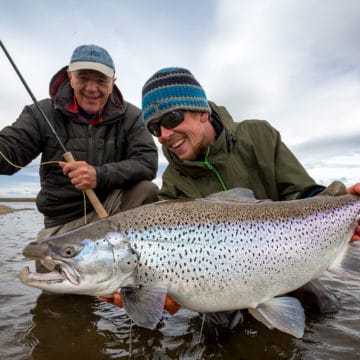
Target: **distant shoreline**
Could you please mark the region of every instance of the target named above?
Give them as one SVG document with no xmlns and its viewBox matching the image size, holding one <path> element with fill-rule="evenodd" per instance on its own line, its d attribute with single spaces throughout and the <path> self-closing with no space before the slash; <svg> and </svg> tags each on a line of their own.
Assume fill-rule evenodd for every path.
<svg viewBox="0 0 360 360">
<path fill-rule="evenodd" d="M 0 204 L 0 215 L 3 215 L 17 211 L 26 210 L 31 210 L 31 208 L 25 208 L 17 209 L 6 205 L 2 205 Z M 25 198 L 16 198 L 9 201 L 9 198 L 4 201 L 5 202 L 31 202 L 35 201 L 35 199 Z M 2 201 L 2 199 L 0 199 L 0 203 Z"/>
<path fill-rule="evenodd" d="M 34 198 L 0 198 L 0 202 L 34 202 L 37 200 Z"/>
</svg>

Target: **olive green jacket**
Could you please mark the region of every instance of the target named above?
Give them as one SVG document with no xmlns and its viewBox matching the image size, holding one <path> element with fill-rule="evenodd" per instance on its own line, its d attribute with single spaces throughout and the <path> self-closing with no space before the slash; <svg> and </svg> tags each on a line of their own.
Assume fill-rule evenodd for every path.
<svg viewBox="0 0 360 360">
<path fill-rule="evenodd" d="M 213 146 L 209 147 L 208 152 L 203 161 L 179 161 L 175 155 L 163 147 L 163 151 L 169 163 L 163 175 L 163 184 L 159 195 L 160 199 L 205 197 L 210 194 L 236 187 L 241 187 L 253 190 L 257 199 L 272 199 L 273 201 L 288 200 L 299 198 L 309 189 L 317 186 L 315 182 L 309 175 L 293 154 L 281 140 L 280 133 L 267 122 L 262 120 L 246 120 L 236 124 L 226 109 L 210 102 L 213 114 L 222 123 L 223 128 Z"/>
</svg>

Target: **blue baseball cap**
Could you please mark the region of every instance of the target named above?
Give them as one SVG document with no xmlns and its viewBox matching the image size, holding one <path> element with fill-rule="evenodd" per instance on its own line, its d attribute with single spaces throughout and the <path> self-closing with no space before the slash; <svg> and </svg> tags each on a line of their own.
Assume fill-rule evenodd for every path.
<svg viewBox="0 0 360 360">
<path fill-rule="evenodd" d="M 98 71 L 102 73 L 107 76 L 112 77 L 115 75 L 115 68 L 114 63 L 111 57 L 107 51 L 103 48 L 96 45 L 90 44 L 92 45 L 82 45 L 77 47 L 72 54 L 68 68 L 69 71 L 86 70 L 93 70 Z"/>
</svg>

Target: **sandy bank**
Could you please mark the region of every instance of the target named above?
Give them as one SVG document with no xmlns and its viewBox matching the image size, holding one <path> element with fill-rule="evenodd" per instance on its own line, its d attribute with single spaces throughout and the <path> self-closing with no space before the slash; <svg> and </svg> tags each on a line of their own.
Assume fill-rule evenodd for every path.
<svg viewBox="0 0 360 360">
<path fill-rule="evenodd" d="M 9 213 L 14 211 L 16 210 L 12 208 L 4 205 L 0 205 L 0 215 Z"/>
</svg>

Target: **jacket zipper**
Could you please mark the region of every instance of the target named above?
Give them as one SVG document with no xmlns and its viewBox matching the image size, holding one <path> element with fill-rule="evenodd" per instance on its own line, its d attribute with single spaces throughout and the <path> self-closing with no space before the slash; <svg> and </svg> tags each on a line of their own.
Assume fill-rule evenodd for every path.
<svg viewBox="0 0 360 360">
<path fill-rule="evenodd" d="M 93 127 L 92 125 L 88 125 L 88 130 L 87 134 L 88 140 L 87 138 L 88 146 L 88 160 L 87 160 L 89 164 L 94 164 L 94 146 L 93 131 Z"/>
<path fill-rule="evenodd" d="M 223 191 L 224 191 L 228 190 L 223 179 L 222 178 L 220 174 L 214 166 L 209 162 L 207 158 L 210 153 L 210 146 L 209 146 L 206 153 L 205 160 L 202 162 L 200 162 L 204 164 L 205 168 L 206 167 L 215 174 L 220 184 Z"/>
</svg>

